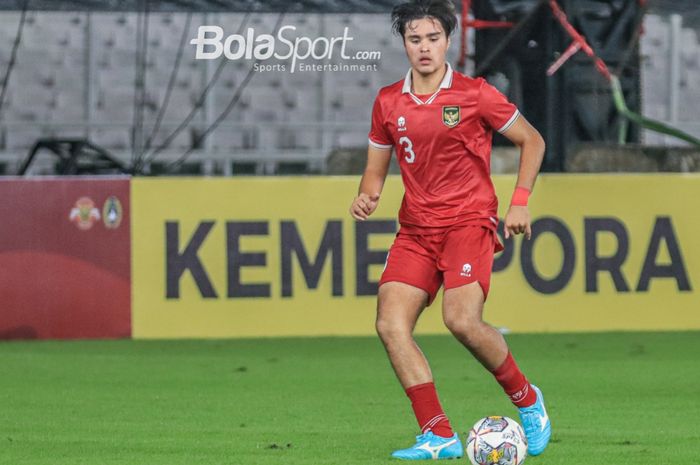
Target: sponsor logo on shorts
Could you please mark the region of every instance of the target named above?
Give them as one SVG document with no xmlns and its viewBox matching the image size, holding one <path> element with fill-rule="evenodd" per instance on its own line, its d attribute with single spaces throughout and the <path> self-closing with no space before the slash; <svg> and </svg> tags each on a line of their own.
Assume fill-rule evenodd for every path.
<svg viewBox="0 0 700 465">
<path fill-rule="evenodd" d="M 471 277 L 472 266 L 468 263 L 467 263 L 463 265 L 460 275 L 464 277 Z"/>
</svg>

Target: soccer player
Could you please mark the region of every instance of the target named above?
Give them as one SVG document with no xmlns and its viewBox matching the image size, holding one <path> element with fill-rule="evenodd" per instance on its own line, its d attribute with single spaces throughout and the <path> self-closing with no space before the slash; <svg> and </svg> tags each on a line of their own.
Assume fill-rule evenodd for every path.
<svg viewBox="0 0 700 465">
<path fill-rule="evenodd" d="M 454 71 L 446 61 L 446 54 L 456 22 L 455 8 L 449 0 L 413 0 L 395 7 L 392 14 L 394 32 L 402 37 L 411 68 L 404 79 L 380 90 L 373 106 L 367 164 L 350 212 L 356 220 L 365 221 L 377 208 L 394 147 L 397 155 L 405 191 L 399 215 L 400 229 L 389 252 L 385 268 L 379 284 L 376 327 L 394 370 L 411 403 L 421 431 L 412 447 L 395 451 L 393 457 L 410 460 L 456 458 L 463 456 L 463 446 L 440 405 L 428 362 L 413 338 L 413 329 L 421 313 L 434 299 L 440 287 L 444 286 L 442 317 L 447 328 L 495 378 L 518 409 L 527 438 L 529 455 L 541 454 L 549 442 L 551 427 L 540 390 L 529 382 L 518 367 L 502 335 L 482 320 L 483 305 L 488 294 L 494 253 L 503 249 L 497 237 L 497 200 L 490 176 L 490 157 L 493 129 L 502 134 L 520 148 L 520 167 L 516 186 L 505 220 L 505 238 L 523 233 L 530 239 L 531 223 L 527 203 L 543 158 L 545 146 L 541 136 L 503 95 L 481 78 L 474 79 Z"/>
</svg>

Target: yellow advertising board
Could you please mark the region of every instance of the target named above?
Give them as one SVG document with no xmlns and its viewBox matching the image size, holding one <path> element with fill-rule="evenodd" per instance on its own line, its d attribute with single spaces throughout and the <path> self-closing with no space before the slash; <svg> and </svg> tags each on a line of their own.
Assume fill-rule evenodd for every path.
<svg viewBox="0 0 700 465">
<path fill-rule="evenodd" d="M 360 177 L 298 177 L 288 178 L 168 179 L 133 179 L 132 184 L 132 321 L 134 338 L 176 338 L 339 335 L 373 334 L 376 285 L 397 227 L 395 220 L 403 192 L 400 177 L 389 177 L 377 212 L 367 222 L 355 222 L 347 213 Z M 530 202 L 534 232 L 532 240 L 524 241 L 521 236 L 506 242 L 506 250 L 497 256 L 484 318 L 496 326 L 515 332 L 542 332 L 624 330 L 700 329 L 700 242 L 696 237 L 700 222 L 695 205 L 700 197 L 700 176 L 693 175 L 541 175 Z M 443 333 L 439 297 L 421 318 L 417 333 Z M 499 211 L 502 218 L 516 180 L 511 176 L 497 176 L 493 179 L 500 199 L 505 199 Z"/>
</svg>

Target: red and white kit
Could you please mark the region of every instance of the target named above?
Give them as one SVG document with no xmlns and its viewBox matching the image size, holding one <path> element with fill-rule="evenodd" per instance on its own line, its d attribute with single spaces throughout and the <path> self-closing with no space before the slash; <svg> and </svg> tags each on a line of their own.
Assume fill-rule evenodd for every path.
<svg viewBox="0 0 700 465">
<path fill-rule="evenodd" d="M 386 268 L 380 282 L 400 281 L 427 290 L 431 303 L 442 282 L 447 289 L 478 281 L 487 295 L 494 252 L 503 249 L 495 234 L 498 223 L 497 209 L 498 203 L 490 176 L 490 159 L 493 131 L 504 132 L 515 122 L 520 112 L 507 98 L 482 78 L 474 79 L 454 71 L 448 64 L 446 73 L 437 91 L 431 95 L 412 94 L 411 69 L 403 80 L 381 89 L 374 103 L 369 143 L 378 148 L 395 148 L 405 189 L 405 193 L 399 214 L 400 230 L 389 254 Z"/>
</svg>

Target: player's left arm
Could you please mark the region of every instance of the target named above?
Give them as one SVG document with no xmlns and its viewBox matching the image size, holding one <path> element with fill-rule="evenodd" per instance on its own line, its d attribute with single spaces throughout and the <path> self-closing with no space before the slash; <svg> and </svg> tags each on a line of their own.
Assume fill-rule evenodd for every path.
<svg viewBox="0 0 700 465">
<path fill-rule="evenodd" d="M 533 189 L 545 152 L 545 143 L 539 132 L 521 114 L 515 121 L 503 134 L 520 149 L 520 162 L 517 183 L 509 208 L 504 220 L 505 226 L 504 230 L 506 239 L 513 235 L 525 233 L 527 239 L 531 238 L 531 219 L 527 204 L 528 198 Z"/>
</svg>

